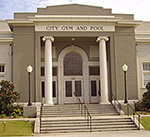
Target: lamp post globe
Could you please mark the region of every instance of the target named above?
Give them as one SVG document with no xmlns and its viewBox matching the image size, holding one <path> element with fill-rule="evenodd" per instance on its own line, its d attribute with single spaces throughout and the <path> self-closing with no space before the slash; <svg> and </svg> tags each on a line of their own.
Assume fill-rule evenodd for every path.
<svg viewBox="0 0 150 137">
<path fill-rule="evenodd" d="M 126 79 L 126 73 L 128 69 L 128 67 L 125 63 L 122 67 L 122 68 L 124 72 L 124 79 L 125 91 L 125 98 L 124 103 L 128 103 L 127 96 L 127 92 Z"/>
<path fill-rule="evenodd" d="M 27 72 L 30 73 L 32 72 L 33 68 L 30 64 L 27 68 Z"/>
<path fill-rule="evenodd" d="M 125 63 L 122 67 L 123 71 L 127 71 L 128 69 L 128 67 Z"/>
<path fill-rule="evenodd" d="M 30 64 L 27 68 L 27 70 L 29 77 L 29 99 L 28 106 L 31 106 L 32 105 L 31 100 L 31 94 L 30 81 L 30 75 L 33 69 L 33 68 Z"/>
</svg>

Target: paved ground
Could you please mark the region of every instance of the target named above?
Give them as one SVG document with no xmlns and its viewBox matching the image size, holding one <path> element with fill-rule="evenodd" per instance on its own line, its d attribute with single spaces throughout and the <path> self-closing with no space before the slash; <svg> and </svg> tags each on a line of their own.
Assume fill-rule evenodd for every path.
<svg viewBox="0 0 150 137">
<path fill-rule="evenodd" d="M 150 131 L 143 130 L 139 131 L 137 130 L 135 131 L 119 131 L 115 132 L 117 131 L 113 132 L 105 132 L 89 133 L 73 133 L 67 134 L 69 133 L 65 134 L 66 133 L 62 134 L 57 134 L 41 135 L 35 135 L 35 137 L 150 137 Z"/>
</svg>

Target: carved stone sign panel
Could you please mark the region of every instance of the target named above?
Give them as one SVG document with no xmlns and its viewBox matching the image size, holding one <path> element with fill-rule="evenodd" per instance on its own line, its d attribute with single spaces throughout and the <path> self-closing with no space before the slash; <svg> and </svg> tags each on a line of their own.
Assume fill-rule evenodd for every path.
<svg viewBox="0 0 150 137">
<path fill-rule="evenodd" d="M 115 31 L 115 27 L 113 26 L 96 25 L 76 25 L 78 26 L 70 25 L 36 25 L 35 27 L 35 31 Z"/>
</svg>

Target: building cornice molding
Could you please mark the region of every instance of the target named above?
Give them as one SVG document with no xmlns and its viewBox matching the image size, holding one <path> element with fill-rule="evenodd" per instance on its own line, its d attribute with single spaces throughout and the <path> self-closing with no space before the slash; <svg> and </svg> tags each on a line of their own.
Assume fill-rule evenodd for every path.
<svg viewBox="0 0 150 137">
<path fill-rule="evenodd" d="M 135 28 L 141 24 L 141 21 L 136 21 L 132 20 L 134 21 L 120 21 L 115 25 L 118 26 L 134 26 Z"/>
<path fill-rule="evenodd" d="M 28 19 L 24 20 L 26 19 L 13 19 L 7 20 L 7 21 L 9 25 L 18 26 L 35 26 L 36 23 L 40 23 L 57 22 L 91 22 L 95 23 L 93 22 L 104 23 L 114 23 L 114 26 L 130 26 L 135 27 L 135 28 L 141 24 L 141 21 L 128 20 L 124 20 L 120 17 L 110 16 L 96 16 L 76 15 L 70 16 L 72 15 L 36 15 L 34 16 L 29 16 Z"/>
<path fill-rule="evenodd" d="M 0 38 L 0 43 L 8 43 L 12 44 L 13 42 L 13 38 Z"/>
<path fill-rule="evenodd" d="M 35 22 L 102 22 L 111 23 L 115 23 L 119 21 L 120 21 L 121 18 L 112 16 L 83 16 L 85 15 L 81 16 L 72 16 L 68 15 L 64 16 L 63 14 L 63 16 L 49 15 L 45 16 L 47 15 L 37 15 L 34 17 L 29 17 L 29 20 Z"/>
<path fill-rule="evenodd" d="M 7 22 L 9 25 L 18 26 L 34 26 L 34 25 L 33 21 L 27 20 L 17 20 L 13 19 L 11 20 L 7 20 Z"/>
<path fill-rule="evenodd" d="M 135 40 L 136 44 L 142 43 L 140 44 L 145 43 L 150 43 L 150 38 L 136 38 Z"/>
</svg>

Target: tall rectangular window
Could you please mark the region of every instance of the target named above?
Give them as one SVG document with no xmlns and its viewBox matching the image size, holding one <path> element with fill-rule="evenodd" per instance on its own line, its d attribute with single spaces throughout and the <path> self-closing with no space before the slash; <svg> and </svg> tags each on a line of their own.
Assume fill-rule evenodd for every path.
<svg viewBox="0 0 150 137">
<path fill-rule="evenodd" d="M 144 63 L 143 66 L 143 83 L 145 87 L 147 83 L 150 82 L 150 63 Z"/>
<path fill-rule="evenodd" d="M 78 96 L 82 96 L 81 81 L 75 81 L 75 90 Z"/>
<path fill-rule="evenodd" d="M 72 97 L 72 81 L 65 81 L 66 93 L 66 97 Z"/>
<path fill-rule="evenodd" d="M 91 81 L 91 96 L 97 96 L 97 88 L 96 81 Z"/>
<path fill-rule="evenodd" d="M 4 64 L 0 64 L 0 72 L 5 72 L 5 65 Z"/>
<path fill-rule="evenodd" d="M 5 64 L 0 64 L 0 83 L 3 79 L 4 81 L 5 70 L 6 72 L 5 68 Z"/>
<path fill-rule="evenodd" d="M 42 81 L 41 86 L 42 93 L 42 97 L 45 97 L 45 83 L 46 82 Z"/>
<path fill-rule="evenodd" d="M 56 97 L 56 81 L 53 81 L 53 97 Z"/>
</svg>

